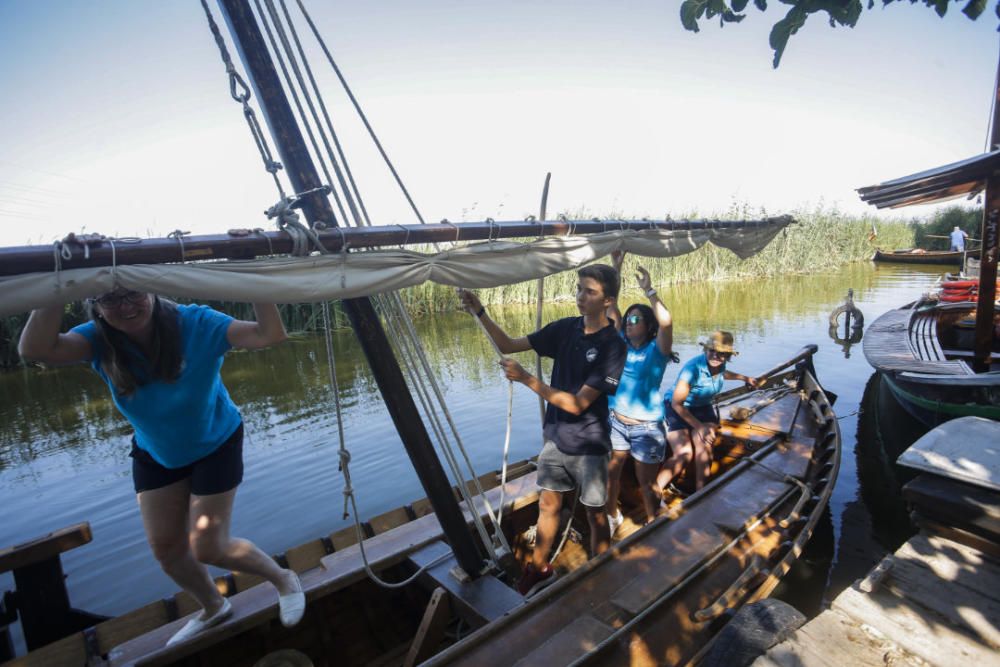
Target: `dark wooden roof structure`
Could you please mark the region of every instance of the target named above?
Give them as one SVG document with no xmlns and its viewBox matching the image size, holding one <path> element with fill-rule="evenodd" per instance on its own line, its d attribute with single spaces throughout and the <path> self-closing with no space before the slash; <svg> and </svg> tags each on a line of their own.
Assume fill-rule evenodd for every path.
<svg viewBox="0 0 1000 667">
<path fill-rule="evenodd" d="M 933 203 L 953 199 L 964 196 L 971 198 L 985 189 L 987 178 L 1000 170 L 1000 148 L 993 151 L 953 163 L 892 180 L 876 185 L 858 188 L 857 192 L 862 200 L 879 208 L 898 208 L 911 205 Z"/>
</svg>

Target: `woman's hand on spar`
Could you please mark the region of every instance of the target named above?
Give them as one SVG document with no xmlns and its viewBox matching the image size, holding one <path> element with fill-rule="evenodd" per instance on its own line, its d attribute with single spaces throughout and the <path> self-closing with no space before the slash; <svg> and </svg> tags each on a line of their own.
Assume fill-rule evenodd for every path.
<svg viewBox="0 0 1000 667">
<path fill-rule="evenodd" d="M 651 279 L 648 270 L 641 266 L 636 266 L 636 277 L 637 283 L 640 289 L 645 292 L 651 289 Z"/>
</svg>

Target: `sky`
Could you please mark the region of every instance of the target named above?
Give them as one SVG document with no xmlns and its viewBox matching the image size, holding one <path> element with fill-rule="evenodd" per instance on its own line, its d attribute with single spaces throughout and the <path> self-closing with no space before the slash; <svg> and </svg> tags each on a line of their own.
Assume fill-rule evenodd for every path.
<svg viewBox="0 0 1000 667">
<path fill-rule="evenodd" d="M 708 20 L 697 35 L 681 28 L 677 0 L 498 2 L 467 0 L 305 1 L 335 57 L 427 221 L 513 220 L 537 213 L 545 173 L 553 172 L 548 212 L 608 217 L 710 216 L 737 207 L 753 216 L 827 207 L 850 215 L 876 212 L 858 200 L 854 190 L 983 152 L 998 61 L 997 21 L 989 11 L 972 23 L 953 5 L 944 20 L 921 5 L 899 3 L 865 12 L 856 29 L 833 28 L 816 16 L 790 41 L 779 69 L 773 69 L 767 33 L 785 10 L 780 3 L 723 29 Z M 279 198 L 252 141 L 238 104 L 230 100 L 227 77 L 199 2 L 0 0 L 0 229 L 0 246 L 50 243 L 70 232 L 96 232 L 118 236 L 163 236 L 175 229 L 214 234 L 235 227 L 273 227 L 262 213 Z M 327 101 L 374 224 L 416 223 L 320 56 L 312 55 Z M 878 216 L 929 216 L 931 207 L 915 207 Z M 208 4 L 226 31 L 215 3 Z"/>
</svg>

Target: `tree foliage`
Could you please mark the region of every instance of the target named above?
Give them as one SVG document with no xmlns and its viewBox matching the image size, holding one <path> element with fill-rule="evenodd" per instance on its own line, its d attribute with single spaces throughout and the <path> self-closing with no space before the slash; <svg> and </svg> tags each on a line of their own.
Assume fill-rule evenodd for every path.
<svg viewBox="0 0 1000 667">
<path fill-rule="evenodd" d="M 862 14 L 865 3 L 861 0 L 779 0 L 781 4 L 788 5 L 789 9 L 785 16 L 772 27 L 769 38 L 770 45 L 774 52 L 773 66 L 777 69 L 789 38 L 805 25 L 807 19 L 814 14 L 825 13 L 831 27 L 843 26 L 854 27 Z M 719 18 L 720 27 L 728 23 L 738 23 L 744 19 L 750 0 L 683 0 L 680 9 L 680 18 L 684 27 L 694 32 L 699 32 L 699 20 Z M 952 2 L 964 5 L 961 10 L 969 19 L 976 20 L 986 9 L 988 0 L 908 0 L 912 4 L 922 3 L 943 18 Z M 762 12 L 767 10 L 767 0 L 753 0 L 753 5 Z M 906 0 L 881 0 L 883 7 L 895 2 L 905 2 Z M 867 0 L 867 9 L 873 9 L 876 0 Z M 1000 0 L 998 1 L 994 11 L 1000 18 Z"/>
<path fill-rule="evenodd" d="M 951 206 L 937 212 L 930 221 L 912 223 L 915 247 L 933 250 L 946 250 L 950 248 L 950 241 L 946 238 L 928 238 L 932 237 L 947 237 L 956 226 L 966 232 L 970 238 L 978 238 L 981 228 L 983 216 L 983 208 L 967 208 L 959 206 Z M 974 243 L 973 248 L 980 247 Z"/>
</svg>

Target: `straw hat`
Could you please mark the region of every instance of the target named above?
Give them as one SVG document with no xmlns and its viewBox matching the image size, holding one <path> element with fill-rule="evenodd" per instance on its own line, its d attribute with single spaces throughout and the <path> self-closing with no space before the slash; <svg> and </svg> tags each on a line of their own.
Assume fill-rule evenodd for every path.
<svg viewBox="0 0 1000 667">
<path fill-rule="evenodd" d="M 283 649 L 267 654 L 255 663 L 254 667 L 313 667 L 314 664 L 308 656 L 294 649 Z"/>
<path fill-rule="evenodd" d="M 719 330 L 712 333 L 707 340 L 702 343 L 704 350 L 713 350 L 722 353 L 727 353 L 735 355 L 739 353 L 733 348 L 734 338 L 731 332 Z"/>
</svg>

